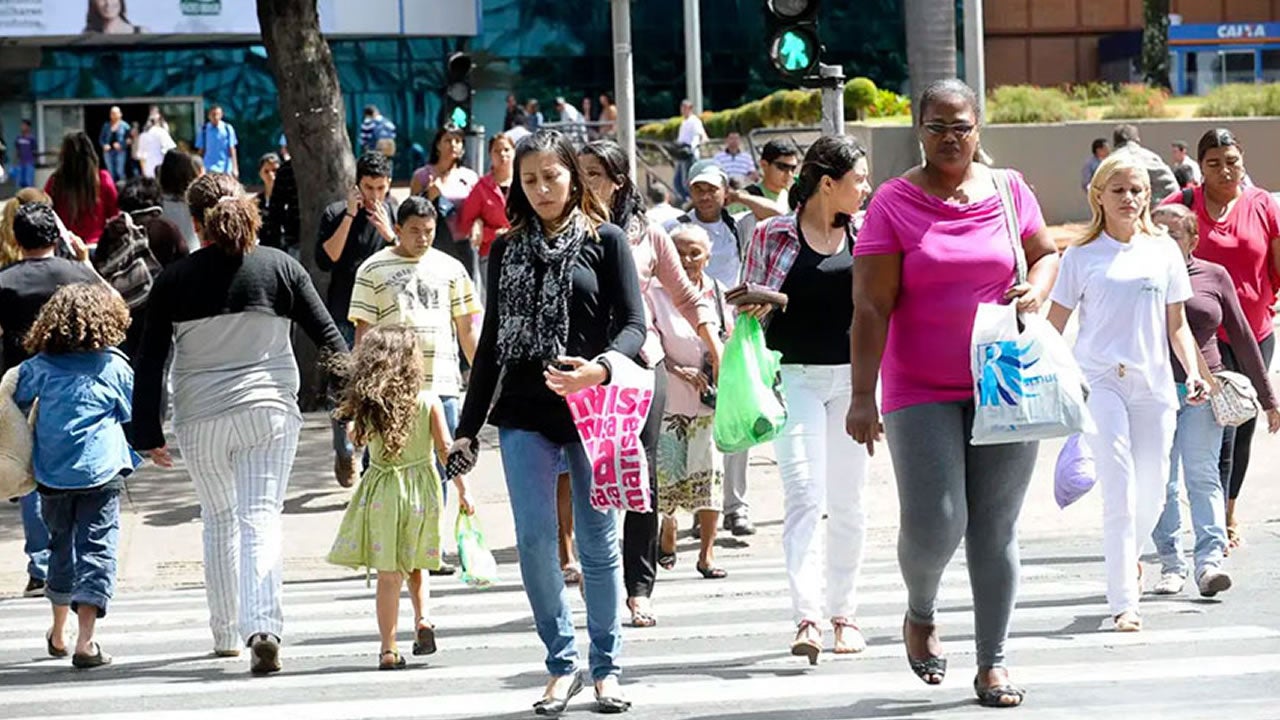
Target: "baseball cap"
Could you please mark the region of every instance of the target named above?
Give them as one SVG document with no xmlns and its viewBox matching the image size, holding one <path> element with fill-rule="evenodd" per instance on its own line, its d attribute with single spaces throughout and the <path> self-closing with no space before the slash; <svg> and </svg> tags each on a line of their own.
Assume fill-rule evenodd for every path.
<svg viewBox="0 0 1280 720">
<path fill-rule="evenodd" d="M 690 179 L 688 183 L 690 188 L 697 183 L 708 183 L 724 189 L 730 184 L 728 177 L 721 167 L 712 160 L 701 160 L 692 166 L 689 173 Z"/>
</svg>

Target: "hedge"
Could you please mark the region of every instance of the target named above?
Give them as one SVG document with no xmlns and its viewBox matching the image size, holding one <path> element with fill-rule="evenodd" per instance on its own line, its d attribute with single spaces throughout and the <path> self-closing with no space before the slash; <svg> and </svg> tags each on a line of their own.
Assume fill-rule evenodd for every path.
<svg viewBox="0 0 1280 720">
<path fill-rule="evenodd" d="M 1054 88 L 1043 88 L 1027 85 L 1012 85 L 997 87 L 988 98 L 988 122 L 997 124 L 1052 123 L 1083 119 L 1086 115 L 1084 107 L 1073 101 L 1061 90 Z"/>
<path fill-rule="evenodd" d="M 1150 87 L 1139 84 L 1126 84 L 1113 96 L 1110 108 L 1103 115 L 1103 119 L 1154 119 L 1170 117 L 1171 113 L 1165 106 L 1169 95 L 1163 89 Z"/>
<path fill-rule="evenodd" d="M 821 121 L 822 103 L 820 90 L 779 90 L 764 98 L 750 102 L 738 107 L 717 112 L 704 112 L 701 116 L 708 135 L 712 137 L 722 137 L 733 131 L 745 133 L 758 128 L 794 125 L 816 125 Z M 868 116 L 881 117 L 910 113 L 910 104 L 908 100 L 889 91 L 878 89 L 868 78 L 854 78 L 846 86 L 844 99 L 847 117 L 858 118 Z M 646 139 L 672 141 L 677 138 L 682 118 L 676 117 L 661 122 L 648 124 L 639 129 L 638 136 Z"/>
<path fill-rule="evenodd" d="M 1246 84 L 1230 84 L 1217 87 L 1206 96 L 1200 105 L 1196 115 L 1200 117 L 1243 117 L 1280 116 L 1280 82 L 1266 85 Z"/>
</svg>

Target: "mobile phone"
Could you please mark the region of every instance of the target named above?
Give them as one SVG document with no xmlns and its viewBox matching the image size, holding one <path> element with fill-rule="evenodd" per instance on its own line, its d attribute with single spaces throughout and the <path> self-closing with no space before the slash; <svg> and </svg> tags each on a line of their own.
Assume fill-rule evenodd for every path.
<svg viewBox="0 0 1280 720">
<path fill-rule="evenodd" d="M 465 475 L 472 471 L 476 463 L 476 457 L 474 452 L 466 451 L 459 449 L 449 453 L 446 460 L 445 473 L 447 480 L 452 480 L 460 476 Z"/>
<path fill-rule="evenodd" d="M 54 213 L 56 225 L 59 231 L 61 240 L 70 256 L 74 258 L 76 255 L 75 247 L 72 241 L 72 235 L 63 222 L 60 216 Z"/>
</svg>

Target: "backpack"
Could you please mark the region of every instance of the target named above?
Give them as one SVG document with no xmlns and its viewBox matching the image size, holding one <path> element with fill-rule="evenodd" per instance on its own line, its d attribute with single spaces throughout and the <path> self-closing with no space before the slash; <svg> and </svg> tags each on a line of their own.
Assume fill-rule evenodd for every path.
<svg viewBox="0 0 1280 720">
<path fill-rule="evenodd" d="M 1182 190 L 1180 198 L 1181 204 L 1188 208 L 1193 208 L 1195 192 L 1193 188 L 1186 188 Z"/>
<path fill-rule="evenodd" d="M 109 220 L 105 227 L 94 257 L 95 269 L 124 299 L 131 311 L 137 310 L 146 305 L 155 277 L 163 269 L 149 248 L 149 238 L 145 227 L 136 223 L 130 214 L 122 213 Z"/>
</svg>

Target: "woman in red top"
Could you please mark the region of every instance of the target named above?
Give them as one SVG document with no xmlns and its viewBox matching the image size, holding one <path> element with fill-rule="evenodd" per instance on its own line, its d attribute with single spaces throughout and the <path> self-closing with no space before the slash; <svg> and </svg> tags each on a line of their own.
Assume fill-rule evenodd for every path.
<svg viewBox="0 0 1280 720">
<path fill-rule="evenodd" d="M 1219 128 L 1207 132 L 1198 143 L 1198 157 L 1204 176 L 1203 186 L 1169 197 L 1165 203 L 1185 203 L 1196 213 L 1200 240 L 1195 255 L 1203 260 L 1224 266 L 1231 277 L 1249 325 L 1261 349 L 1266 366 L 1270 366 L 1275 348 L 1272 310 L 1280 283 L 1280 203 L 1265 190 L 1245 184 L 1246 171 L 1242 149 L 1231 131 Z M 1248 467 L 1256 421 L 1251 421 L 1238 428 L 1226 428 L 1219 465 L 1222 483 L 1228 498 L 1226 514 L 1229 541 L 1232 548 L 1240 543 L 1233 511 Z M 1230 370 L 1240 372 L 1239 353 L 1219 329 L 1218 340 L 1224 365 Z"/>
<path fill-rule="evenodd" d="M 485 289 L 482 282 L 488 278 L 488 255 L 493 241 L 510 227 L 506 212 L 506 199 L 513 180 L 513 162 L 515 155 L 515 142 L 506 134 L 499 134 L 489 141 L 489 151 L 491 172 L 480 179 L 463 204 L 460 216 L 460 227 L 471 229 L 471 244 L 479 249 L 479 279 L 476 285 L 483 303 Z"/>
<path fill-rule="evenodd" d="M 116 186 L 109 173 L 101 169 L 96 147 L 85 132 L 73 132 L 64 138 L 60 152 L 58 167 L 46 183 L 45 192 L 52 198 L 54 209 L 65 225 L 91 248 L 97 245 L 107 220 L 118 213 L 118 194 Z"/>
</svg>

